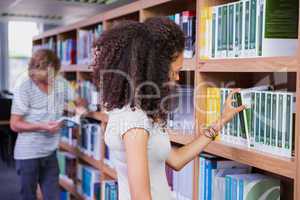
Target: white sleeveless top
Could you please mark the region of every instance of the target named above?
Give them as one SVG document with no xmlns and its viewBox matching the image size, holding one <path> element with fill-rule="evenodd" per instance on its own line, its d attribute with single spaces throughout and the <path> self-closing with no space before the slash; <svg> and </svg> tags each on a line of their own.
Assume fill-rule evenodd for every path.
<svg viewBox="0 0 300 200">
<path fill-rule="evenodd" d="M 106 128 L 105 137 L 105 144 L 109 147 L 112 160 L 117 172 L 118 178 L 119 200 L 131 200 L 128 179 L 126 155 L 124 143 L 122 137 L 129 129 L 136 128 L 140 128 L 144 129 L 149 133 L 148 148 L 148 161 L 151 191 L 152 200 L 171 200 L 171 191 L 168 184 L 165 169 L 165 162 L 171 150 L 171 146 L 168 134 L 161 129 L 158 125 L 154 125 L 147 116 L 146 113 L 139 109 L 133 110 L 128 106 L 126 106 L 121 109 L 115 109 L 109 112 L 109 120 Z"/>
</svg>

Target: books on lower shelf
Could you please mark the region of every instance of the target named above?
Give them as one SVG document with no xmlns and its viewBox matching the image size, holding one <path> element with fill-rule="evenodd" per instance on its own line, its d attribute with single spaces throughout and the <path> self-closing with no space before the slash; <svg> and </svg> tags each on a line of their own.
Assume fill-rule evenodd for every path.
<svg viewBox="0 0 300 200">
<path fill-rule="evenodd" d="M 267 200 L 280 199 L 280 180 L 264 175 L 255 173 L 251 173 L 252 169 L 250 166 L 244 165 L 239 163 L 203 153 L 200 155 L 199 164 L 200 168 L 199 173 L 199 200 L 247 200 L 262 199 Z"/>
<path fill-rule="evenodd" d="M 95 41 L 100 35 L 103 31 L 103 27 L 101 23 L 94 28 L 89 30 L 79 30 L 78 33 L 77 48 L 78 46 L 77 57 L 77 63 L 80 64 L 90 64 L 90 63 L 92 59 L 92 48 Z"/>
<path fill-rule="evenodd" d="M 288 56 L 292 55 L 296 52 L 298 33 L 298 18 L 299 2 L 296 0 L 279 1 L 275 0 L 240 0 L 235 2 L 204 8 L 201 14 L 202 23 L 200 26 L 201 31 L 200 35 L 204 38 L 200 45 L 200 56 L 202 59 L 215 58 L 252 57 L 263 56 Z"/>
<path fill-rule="evenodd" d="M 175 21 L 182 29 L 185 35 L 185 42 L 184 57 L 187 58 L 191 58 L 194 56 L 195 52 L 195 48 L 196 32 L 196 12 L 194 11 L 185 11 L 181 13 L 177 13 L 174 15 L 167 16 L 172 20 Z"/>
<path fill-rule="evenodd" d="M 74 180 L 76 179 L 76 157 L 73 155 L 67 152 L 58 151 L 57 154 L 58 163 L 59 165 L 60 177 L 71 184 L 74 184 Z"/>
<path fill-rule="evenodd" d="M 78 182 L 77 186 L 77 190 L 85 199 L 90 200 L 100 200 L 100 186 L 100 174 L 99 170 L 89 166 L 81 164 L 78 164 L 77 173 L 77 178 Z"/>
<path fill-rule="evenodd" d="M 186 200 L 192 200 L 193 198 L 193 176 L 194 178 L 193 169 L 193 162 L 189 162 L 188 164 L 183 167 L 180 171 L 173 171 L 173 185 L 172 183 L 173 188 L 172 192 L 173 196 L 175 199 Z"/>
<path fill-rule="evenodd" d="M 253 89 L 246 89 L 248 90 L 243 90 L 234 97 L 234 106 L 242 105 L 246 105 L 246 109 L 234 117 L 232 121 L 226 124 L 222 130 L 220 135 L 219 140 L 238 145 L 242 145 L 272 154 L 288 157 L 292 157 L 294 144 L 295 108 L 295 94 L 290 92 L 272 91 L 261 91 Z M 221 110 L 231 90 L 230 88 L 207 88 L 207 125 L 213 122 L 211 115 L 220 116 Z M 210 104 L 219 105 L 217 108 Z"/>
<path fill-rule="evenodd" d="M 72 198 L 71 193 L 63 189 L 61 189 L 60 194 L 60 200 L 71 200 L 75 198 Z"/>
<path fill-rule="evenodd" d="M 62 40 L 58 40 L 57 43 L 57 51 L 56 51 L 59 58 L 60 58 L 62 66 L 63 65 L 71 65 L 76 64 L 76 54 L 77 50 L 76 43 L 76 39 L 74 38 L 68 38 L 70 39 Z"/>
<path fill-rule="evenodd" d="M 81 126 L 80 136 L 79 143 L 79 147 L 80 151 L 84 153 L 89 156 L 90 156 L 96 160 L 101 160 L 102 158 L 101 142 L 103 137 L 102 130 L 100 125 L 95 123 L 83 123 Z"/>
<path fill-rule="evenodd" d="M 190 86 L 188 86 L 182 85 L 184 86 L 180 86 L 177 90 L 178 94 L 178 98 L 172 99 L 173 101 L 172 103 L 175 107 L 171 113 L 169 114 L 168 119 L 167 125 L 169 129 L 176 130 L 179 132 L 183 132 L 185 134 L 194 134 L 194 88 Z"/>
<path fill-rule="evenodd" d="M 117 181 L 113 180 L 105 180 L 101 182 L 101 200 L 118 200 L 118 185 Z"/>
</svg>

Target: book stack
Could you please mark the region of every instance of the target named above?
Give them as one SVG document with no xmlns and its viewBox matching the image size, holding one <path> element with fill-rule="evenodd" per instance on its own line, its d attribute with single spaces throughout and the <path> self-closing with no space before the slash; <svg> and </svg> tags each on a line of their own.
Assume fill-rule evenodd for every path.
<svg viewBox="0 0 300 200">
<path fill-rule="evenodd" d="M 231 122 L 226 124 L 222 130 L 219 139 L 226 142 L 245 146 L 269 153 L 287 157 L 292 157 L 294 131 L 295 105 L 295 94 L 290 92 L 272 91 L 263 91 L 259 88 L 246 89 L 234 96 L 234 106 L 245 105 L 246 109 L 235 116 L 235 117 Z M 207 113 L 207 125 L 213 122 L 212 118 L 216 119 L 210 115 L 220 116 L 221 111 L 227 97 L 231 90 L 228 88 L 207 88 Z"/>
<path fill-rule="evenodd" d="M 175 21 L 182 29 L 185 34 L 185 42 L 184 57 L 187 58 L 191 58 L 194 56 L 195 52 L 195 48 L 196 32 L 196 12 L 194 11 L 185 11 L 181 13 L 177 13 L 174 15 L 167 16 L 172 20 Z"/>
<path fill-rule="evenodd" d="M 77 187 L 77 191 L 87 200 L 99 200 L 100 198 L 100 174 L 99 170 L 89 166 L 81 164 L 78 164 L 77 173 L 77 178 L 78 182 Z"/>
<path fill-rule="evenodd" d="M 74 180 L 76 179 L 76 157 L 73 155 L 67 152 L 58 151 L 57 153 L 57 157 L 59 166 L 60 173 L 60 177 L 71 184 L 74 184 Z"/>
<path fill-rule="evenodd" d="M 215 58 L 252 57 L 263 56 L 286 56 L 293 55 L 297 47 L 298 29 L 298 16 L 299 2 L 295 0 L 278 1 L 276 0 L 242 0 L 234 2 L 211 7 L 206 7 L 201 13 L 201 23 L 200 28 L 202 40 L 200 44 L 200 55 L 202 59 Z"/>
<path fill-rule="evenodd" d="M 78 46 L 77 56 L 77 60 L 78 64 L 90 64 L 90 63 L 92 59 L 92 48 L 95 41 L 100 35 L 103 31 L 103 26 L 100 24 L 93 29 L 89 30 L 79 30 L 78 33 L 77 48 Z"/>
<path fill-rule="evenodd" d="M 61 64 L 64 65 L 69 65 L 76 64 L 76 54 L 77 50 L 76 43 L 76 39 L 71 38 L 71 39 L 62 40 L 58 40 L 57 43 L 57 54 L 61 61 Z"/>
<path fill-rule="evenodd" d="M 235 199 L 239 200 L 250 199 L 263 199 L 267 200 L 276 199 L 280 199 L 280 181 L 271 177 L 267 176 L 261 174 L 251 173 L 251 167 L 246 165 L 241 164 L 234 161 L 230 161 L 225 159 L 208 154 L 204 153 L 200 155 L 199 164 L 200 168 L 199 173 L 199 200 L 231 200 Z"/>
<path fill-rule="evenodd" d="M 99 124 L 91 123 L 85 123 L 87 124 L 82 124 L 80 133 L 79 146 L 80 151 L 93 158 L 96 160 L 101 160 L 101 143 L 103 135 L 102 132 L 101 128 Z"/>
<path fill-rule="evenodd" d="M 194 134 L 194 88 L 190 86 L 185 86 L 183 85 L 176 89 L 178 94 L 176 97 L 172 99 L 172 110 L 169 115 L 168 118 L 167 126 L 173 130 L 186 134 Z"/>
<path fill-rule="evenodd" d="M 68 191 L 61 189 L 60 196 L 60 200 L 71 200 L 71 198 L 72 200 L 71 195 Z"/>
<path fill-rule="evenodd" d="M 118 200 L 118 186 L 117 181 L 113 180 L 105 180 L 101 182 L 101 200 Z"/>
<path fill-rule="evenodd" d="M 173 176 L 172 174 L 173 181 L 172 186 L 173 190 L 172 191 L 173 197 L 174 199 L 187 200 L 192 200 L 193 198 L 193 162 L 190 162 L 183 168 L 179 171 L 173 171 Z"/>
</svg>

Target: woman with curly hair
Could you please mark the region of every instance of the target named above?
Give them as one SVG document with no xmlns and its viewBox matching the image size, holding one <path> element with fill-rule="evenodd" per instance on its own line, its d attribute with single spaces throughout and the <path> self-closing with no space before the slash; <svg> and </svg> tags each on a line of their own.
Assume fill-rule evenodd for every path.
<svg viewBox="0 0 300 200">
<path fill-rule="evenodd" d="M 119 200 L 168 200 L 172 199 L 165 172 L 165 163 L 175 170 L 179 170 L 198 155 L 214 138 L 225 123 L 231 120 L 243 107 L 235 108 L 231 107 L 231 98 L 227 100 L 222 117 L 212 126 L 202 131 L 202 135 L 189 144 L 179 148 L 172 148 L 165 128 L 167 112 L 169 108 L 170 82 L 177 79 L 182 65 L 184 45 L 184 35 L 180 28 L 168 18 L 151 18 L 144 23 L 130 21 L 124 22 L 103 33 L 95 44 L 96 52 L 94 67 L 94 73 L 96 84 L 101 87 L 102 96 L 101 100 L 103 108 L 108 112 L 109 118 L 105 133 L 105 142 L 108 146 L 118 175 Z M 229 95 L 233 96 L 236 91 Z"/>
</svg>

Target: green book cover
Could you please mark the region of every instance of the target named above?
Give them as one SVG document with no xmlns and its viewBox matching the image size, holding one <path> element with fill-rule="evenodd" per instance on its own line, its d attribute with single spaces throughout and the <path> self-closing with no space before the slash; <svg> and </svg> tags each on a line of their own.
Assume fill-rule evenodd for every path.
<svg viewBox="0 0 300 200">
<path fill-rule="evenodd" d="M 255 143 L 258 144 L 259 144 L 260 140 L 260 118 L 261 102 L 260 100 L 261 94 L 260 92 L 256 92 L 255 95 L 256 100 L 255 101 Z"/>
<path fill-rule="evenodd" d="M 228 23 L 228 35 L 229 39 L 228 43 L 229 43 L 228 47 L 229 53 L 229 57 L 233 57 L 234 55 L 234 51 L 233 53 L 234 49 L 234 4 L 231 4 L 227 7 L 229 8 Z"/>
<path fill-rule="evenodd" d="M 283 94 L 279 94 L 279 100 L 278 117 L 278 134 L 277 139 L 278 137 L 277 143 L 277 147 L 281 149 L 283 147 L 282 143 L 283 144 L 282 138 L 283 138 L 282 134 L 283 124 L 282 125 L 283 121 L 283 111 L 284 113 L 283 106 Z"/>
<path fill-rule="evenodd" d="M 265 38 L 280 38 L 284 39 L 288 38 L 291 39 L 298 38 L 298 25 L 299 5 L 299 1 L 297 0 L 264 0 L 265 2 Z"/>
<path fill-rule="evenodd" d="M 272 97 L 272 127 L 271 132 L 272 130 L 271 137 L 271 145 L 272 147 L 276 147 L 276 143 L 277 129 L 277 113 L 278 115 L 277 108 L 277 94 L 274 94 L 273 92 Z"/>
<path fill-rule="evenodd" d="M 239 2 L 234 4 L 235 6 L 235 34 L 234 43 L 235 53 L 235 57 L 238 57 L 239 55 L 239 44 L 240 38 L 241 38 L 239 33 L 240 29 L 239 24 L 240 26 L 240 4 Z"/>
<path fill-rule="evenodd" d="M 251 121 L 250 130 L 250 146 L 253 147 L 254 147 L 255 134 L 254 130 L 255 126 L 255 92 L 254 92 L 252 93 L 251 94 L 251 114 L 250 123 Z"/>
<path fill-rule="evenodd" d="M 293 94 L 287 94 L 286 107 L 286 120 L 285 143 L 284 142 L 285 154 L 286 156 L 291 157 L 292 151 L 292 147 L 293 129 L 293 98 L 294 100 Z"/>
<path fill-rule="evenodd" d="M 263 91 L 261 94 L 261 108 L 260 112 L 261 110 L 260 119 L 260 144 L 263 145 L 265 144 L 265 125 L 266 127 L 265 121 L 266 123 L 265 119 L 266 111 L 265 112 L 266 108 L 266 95 Z"/>
<path fill-rule="evenodd" d="M 251 0 L 250 15 L 250 40 L 249 45 L 250 43 L 250 49 L 253 50 L 251 49 L 255 50 L 256 48 L 256 37 L 257 29 L 256 31 L 257 24 L 257 20 L 256 22 L 257 16 L 257 0 Z"/>
<path fill-rule="evenodd" d="M 239 54 L 240 56 L 243 49 L 243 23 L 244 19 L 243 21 L 244 17 L 244 2 L 240 2 L 239 5 L 240 3 L 239 9 L 240 7 L 239 24 L 239 44 L 238 46 Z"/>
<path fill-rule="evenodd" d="M 262 49 L 263 37 L 263 33 L 264 29 L 263 31 L 264 21 L 264 1 L 259 1 L 259 9 L 258 24 L 259 22 L 258 31 L 258 56 L 262 56 Z"/>
<path fill-rule="evenodd" d="M 245 17 L 244 24 L 245 22 L 244 27 L 245 25 L 244 32 L 244 49 L 247 50 L 249 49 L 249 40 L 250 30 L 249 32 L 250 26 L 250 3 L 249 1 L 245 1 Z"/>
<path fill-rule="evenodd" d="M 222 57 L 226 57 L 227 56 L 228 44 L 228 16 L 227 18 L 228 14 L 228 6 L 226 5 L 225 4 L 222 8 Z"/>
<path fill-rule="evenodd" d="M 270 93 L 268 93 L 266 94 L 267 98 L 266 109 L 267 107 L 266 114 L 266 136 L 265 145 L 269 146 L 271 143 L 271 137 L 270 139 L 271 131 L 271 115 L 272 101 L 271 103 L 272 99 L 272 94 Z"/>
<path fill-rule="evenodd" d="M 212 39 L 212 48 L 211 57 L 214 58 L 216 57 L 216 29 L 217 13 L 216 14 L 215 9 L 212 15 L 212 37 L 211 35 Z"/>
<path fill-rule="evenodd" d="M 222 38 L 223 30 L 222 32 L 223 27 L 222 22 L 222 12 L 223 10 L 221 6 L 219 7 L 218 8 L 218 15 L 217 30 L 217 46 L 218 56 L 219 58 L 222 50 Z"/>
</svg>

